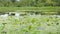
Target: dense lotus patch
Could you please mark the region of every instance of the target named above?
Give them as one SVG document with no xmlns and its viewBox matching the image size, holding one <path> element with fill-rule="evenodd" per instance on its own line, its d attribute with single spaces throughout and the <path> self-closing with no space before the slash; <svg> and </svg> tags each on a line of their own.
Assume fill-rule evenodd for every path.
<svg viewBox="0 0 60 34">
<path fill-rule="evenodd" d="M 2 34 L 2 32 L 6 33 L 7 34 L 58 34 L 56 33 L 60 34 L 60 18 L 56 16 L 50 15 L 51 16 L 47 15 L 40 15 L 42 16 L 38 15 L 33 15 L 35 16 L 22 16 L 18 17 L 14 16 L 8 16 L 8 18 L 7 19 L 3 19 L 1 20 L 0 18 L 0 33 Z M 22 17 L 22 18 L 21 19 L 21 17 Z M 4 24 L 5 24 L 5 25 L 4 26 Z"/>
</svg>

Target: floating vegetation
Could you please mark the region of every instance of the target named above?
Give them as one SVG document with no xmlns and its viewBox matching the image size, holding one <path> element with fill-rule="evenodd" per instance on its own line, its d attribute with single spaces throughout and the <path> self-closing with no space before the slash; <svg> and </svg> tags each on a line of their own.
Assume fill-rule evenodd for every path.
<svg viewBox="0 0 60 34">
<path fill-rule="evenodd" d="M 8 16 L 7 19 L 2 19 L 6 17 L 0 18 L 0 25 L 1 23 L 0 28 L 0 33 L 3 34 L 2 32 L 5 32 L 5 34 L 53 34 L 57 34 L 57 31 L 59 34 L 60 28 L 59 30 L 60 26 L 60 23 L 59 25 L 60 21 L 60 18 L 58 16 L 56 19 L 56 16 L 50 15 L 52 16 L 48 15 L 33 15 L 29 16 L 25 15 L 26 16 L 18 16 L 20 17 L 14 16 Z M 22 17 L 24 18 L 19 18 Z M 1 17 L 1 16 L 0 15 L 0 17 Z M 39 17 L 38 18 L 38 16 L 39 16 Z M 18 19 L 17 20 L 17 18 L 18 18 Z M 55 32 L 56 33 L 54 33 L 54 32 Z"/>
</svg>

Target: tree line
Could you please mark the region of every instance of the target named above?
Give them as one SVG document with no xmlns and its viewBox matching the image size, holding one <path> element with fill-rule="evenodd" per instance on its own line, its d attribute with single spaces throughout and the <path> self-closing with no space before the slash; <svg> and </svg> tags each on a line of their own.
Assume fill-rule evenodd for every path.
<svg viewBox="0 0 60 34">
<path fill-rule="evenodd" d="M 36 7 L 49 6 L 60 6 L 60 0 L 0 0 L 0 7 Z"/>
</svg>

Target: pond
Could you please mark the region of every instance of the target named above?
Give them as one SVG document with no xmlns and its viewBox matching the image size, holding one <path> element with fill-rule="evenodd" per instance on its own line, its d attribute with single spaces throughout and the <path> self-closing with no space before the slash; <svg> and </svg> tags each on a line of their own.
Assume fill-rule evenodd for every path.
<svg viewBox="0 0 60 34">
<path fill-rule="evenodd" d="M 3 33 L 1 32 L 5 32 L 7 34 L 13 34 L 11 33 L 15 34 L 19 33 L 17 34 L 41 34 L 39 33 L 44 34 L 51 34 L 49 33 L 53 34 L 57 34 L 57 32 L 60 33 L 60 15 L 36 15 L 32 14 L 34 15 L 30 15 L 20 16 L 21 15 L 17 16 L 6 16 L 2 15 L 4 16 L 0 16 L 0 22 L 1 26 L 0 24 L 1 29 L 0 27 L 1 34 Z M 4 14 L 6 15 L 8 14 Z M 18 14 L 17 13 L 17 15 L 18 15 Z M 4 26 L 4 24 L 5 24 L 5 25 Z M 3 29 L 3 27 L 4 27 L 4 28 Z"/>
</svg>

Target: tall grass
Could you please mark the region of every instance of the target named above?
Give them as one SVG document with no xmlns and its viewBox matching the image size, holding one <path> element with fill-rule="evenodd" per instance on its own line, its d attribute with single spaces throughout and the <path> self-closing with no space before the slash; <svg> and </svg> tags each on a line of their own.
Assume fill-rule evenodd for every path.
<svg viewBox="0 0 60 34">
<path fill-rule="evenodd" d="M 47 11 L 51 11 L 55 12 L 56 11 L 60 11 L 60 7 L 0 7 L 0 12 L 3 11 L 7 12 L 12 11 L 20 10 L 21 11 L 25 11 L 23 10 L 28 11 L 35 11 L 33 10 L 38 11 L 42 11 L 46 12 Z"/>
</svg>

